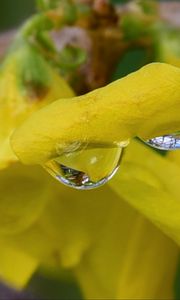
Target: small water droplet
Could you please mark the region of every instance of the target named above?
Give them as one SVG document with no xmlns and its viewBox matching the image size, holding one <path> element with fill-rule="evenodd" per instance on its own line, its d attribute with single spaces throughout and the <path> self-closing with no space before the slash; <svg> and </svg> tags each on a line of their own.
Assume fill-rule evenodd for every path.
<svg viewBox="0 0 180 300">
<path fill-rule="evenodd" d="M 109 181 L 117 171 L 119 167 L 123 151 L 123 148 L 119 147 L 107 148 L 99 147 L 101 148 L 93 148 L 89 147 L 80 149 L 82 150 L 69 152 L 59 156 L 47 162 L 43 166 L 52 176 L 62 183 L 70 187 L 77 189 L 86 190 L 93 189 L 99 187 Z"/>
<path fill-rule="evenodd" d="M 180 132 L 169 135 L 166 135 L 158 137 L 153 138 L 146 141 L 146 143 L 152 147 L 153 147 L 160 150 L 173 150 L 180 149 Z"/>
</svg>

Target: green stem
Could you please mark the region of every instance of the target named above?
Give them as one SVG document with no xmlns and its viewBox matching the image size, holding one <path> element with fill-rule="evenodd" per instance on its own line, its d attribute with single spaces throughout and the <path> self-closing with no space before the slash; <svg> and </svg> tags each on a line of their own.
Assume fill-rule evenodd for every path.
<svg viewBox="0 0 180 300">
<path fill-rule="evenodd" d="M 22 28 L 20 32 L 25 38 L 26 38 L 37 33 L 37 32 L 44 31 L 48 31 L 53 29 L 53 22 L 46 16 L 48 15 L 42 14 L 36 14 L 26 22 L 24 26 Z"/>
</svg>

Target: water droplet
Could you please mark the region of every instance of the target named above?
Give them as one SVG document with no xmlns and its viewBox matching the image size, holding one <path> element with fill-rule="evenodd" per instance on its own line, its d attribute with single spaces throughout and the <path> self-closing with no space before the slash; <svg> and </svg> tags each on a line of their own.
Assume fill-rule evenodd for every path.
<svg viewBox="0 0 180 300">
<path fill-rule="evenodd" d="M 90 148 L 89 145 L 87 149 L 87 147 L 77 151 L 77 150 L 70 152 L 65 153 L 47 162 L 43 167 L 55 178 L 62 183 L 70 187 L 77 189 L 86 190 L 93 189 L 99 187 L 109 181 L 117 171 L 119 167 L 123 151 L 123 148 L 114 146 L 113 148 L 102 148 L 104 147 L 96 148 Z"/>
<path fill-rule="evenodd" d="M 166 135 L 158 137 L 153 138 L 146 141 L 147 144 L 157 149 L 162 150 L 173 150 L 180 149 L 180 132 L 169 135 Z"/>
</svg>

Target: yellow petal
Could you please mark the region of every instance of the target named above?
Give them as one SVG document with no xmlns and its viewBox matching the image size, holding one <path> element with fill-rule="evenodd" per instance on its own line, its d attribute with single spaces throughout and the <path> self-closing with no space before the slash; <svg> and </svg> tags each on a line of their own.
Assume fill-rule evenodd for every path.
<svg viewBox="0 0 180 300">
<path fill-rule="evenodd" d="M 33 224 L 37 219 L 43 210 L 47 202 L 52 195 L 53 192 L 50 187 L 48 183 L 47 177 L 45 176 L 44 171 L 37 167 L 29 168 L 16 163 L 9 168 L 0 171 L 0 233 L 8 233 L 10 234 L 19 232 L 24 230 Z"/>
<path fill-rule="evenodd" d="M 23 288 L 27 283 L 37 267 L 37 262 L 31 257 L 24 253 L 12 248 L 6 244 L 0 242 L 0 279 L 10 285 L 18 289 Z"/>
<path fill-rule="evenodd" d="M 125 199 L 129 203 L 147 217 L 164 232 L 180 244 L 180 184 L 179 186 L 180 178 L 180 167 L 165 157 L 161 156 L 151 149 L 138 142 L 134 141 L 128 148 L 123 160 L 120 171 L 109 183 L 109 184 L 116 193 Z"/>
<path fill-rule="evenodd" d="M 169 151 L 167 157 L 168 159 L 176 164 L 180 167 L 180 151 Z"/>
<path fill-rule="evenodd" d="M 52 187 L 56 195 L 51 199 L 38 220 L 33 225 L 23 232 L 13 235 L 3 235 L 4 240 L 14 247 L 30 255 L 40 263 L 47 266 L 70 269 L 76 275 L 84 294 L 87 299 L 102 299 L 106 298 L 115 299 L 124 299 L 128 298 L 145 299 L 172 299 L 173 289 L 173 283 L 178 257 L 179 249 L 176 244 L 167 237 L 156 228 L 147 220 L 131 207 L 120 197 L 109 189 L 107 185 L 100 189 L 86 192 L 75 191 L 52 181 Z"/>
<path fill-rule="evenodd" d="M 88 94 L 72 99 L 62 99 L 36 112 L 27 120 L 23 124 L 14 134 L 12 140 L 12 145 L 14 150 L 17 155 L 26 164 L 43 163 L 53 156 L 57 156 L 57 150 L 66 150 L 75 142 L 86 142 L 92 144 L 103 144 L 119 142 L 135 136 L 140 136 L 143 138 L 147 138 L 175 131 L 180 129 L 180 121 L 179 117 L 180 103 L 180 69 L 170 65 L 158 63 L 154 63 L 144 67 L 138 71 L 118 80 L 103 88 L 94 91 Z M 39 122 L 40 126 L 36 126 Z"/>
<path fill-rule="evenodd" d="M 108 220 L 101 235 L 94 246 L 83 258 L 82 262 L 77 268 L 76 273 L 82 286 L 84 294 L 86 299 L 173 299 L 173 287 L 179 250 L 177 246 L 160 232 L 155 227 L 136 212 L 121 202 L 118 207 L 121 211 L 112 210 L 108 216 Z"/>
</svg>

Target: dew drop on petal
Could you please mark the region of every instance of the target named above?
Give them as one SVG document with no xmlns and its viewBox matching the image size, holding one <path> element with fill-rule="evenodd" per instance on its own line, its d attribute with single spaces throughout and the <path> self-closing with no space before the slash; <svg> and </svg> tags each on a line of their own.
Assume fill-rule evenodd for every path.
<svg viewBox="0 0 180 300">
<path fill-rule="evenodd" d="M 119 167 L 123 151 L 123 148 L 115 146 L 111 148 L 95 147 L 90 148 L 89 146 L 78 151 L 74 151 L 65 153 L 45 163 L 43 166 L 52 176 L 62 183 L 68 186 L 76 189 L 85 190 L 93 189 L 101 186 L 109 181 L 117 171 Z"/>
<path fill-rule="evenodd" d="M 147 144 L 150 146 L 160 150 L 173 150 L 180 149 L 180 132 L 169 135 L 166 135 L 158 137 L 153 138 L 146 141 L 146 145 Z"/>
</svg>

